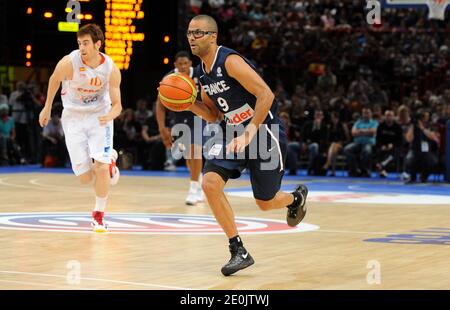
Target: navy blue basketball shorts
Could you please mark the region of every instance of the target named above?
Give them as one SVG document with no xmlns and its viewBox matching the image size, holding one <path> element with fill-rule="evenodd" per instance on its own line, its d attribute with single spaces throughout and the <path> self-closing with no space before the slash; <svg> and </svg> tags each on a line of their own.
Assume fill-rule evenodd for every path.
<svg viewBox="0 0 450 310">
<path fill-rule="evenodd" d="M 213 172 L 219 174 L 226 183 L 230 179 L 235 179 L 239 178 L 245 169 L 249 172 L 252 189 L 254 198 L 260 200 L 267 201 L 272 199 L 280 189 L 282 178 L 284 174 L 284 168 L 287 151 L 287 138 L 283 127 L 279 124 L 273 125 L 269 125 L 263 124 L 249 146 L 247 146 L 244 152 L 226 154 L 226 145 L 231 141 L 232 137 L 223 135 L 223 137 L 217 136 L 206 140 L 204 147 L 206 162 L 203 173 Z M 237 132 L 234 136 L 238 136 L 241 132 Z"/>
</svg>

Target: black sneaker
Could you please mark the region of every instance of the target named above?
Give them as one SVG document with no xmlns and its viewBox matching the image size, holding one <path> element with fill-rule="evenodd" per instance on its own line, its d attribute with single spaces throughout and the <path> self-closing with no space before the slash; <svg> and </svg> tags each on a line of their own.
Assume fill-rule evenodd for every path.
<svg viewBox="0 0 450 310">
<path fill-rule="evenodd" d="M 231 258 L 227 264 L 222 267 L 221 271 L 224 276 L 228 276 L 240 270 L 248 267 L 254 264 L 254 261 L 247 250 L 241 245 L 229 245 L 230 252 L 231 254 Z"/>
<path fill-rule="evenodd" d="M 305 185 L 300 184 L 293 193 L 294 197 L 294 202 L 288 206 L 287 217 L 287 224 L 292 227 L 297 226 L 302 220 L 306 214 L 306 201 L 308 190 Z"/>
</svg>

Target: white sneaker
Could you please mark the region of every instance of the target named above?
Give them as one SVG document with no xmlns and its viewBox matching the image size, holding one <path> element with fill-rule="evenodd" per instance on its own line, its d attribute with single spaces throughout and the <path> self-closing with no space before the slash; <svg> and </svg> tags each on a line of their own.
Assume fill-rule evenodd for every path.
<svg viewBox="0 0 450 310">
<path fill-rule="evenodd" d="M 400 177 L 402 181 L 408 181 L 410 179 L 410 175 L 406 172 L 403 172 Z"/>
<path fill-rule="evenodd" d="M 186 205 L 195 205 L 198 201 L 198 195 L 196 183 L 191 181 L 190 189 L 189 190 L 188 195 L 185 201 Z"/>
<path fill-rule="evenodd" d="M 197 198 L 197 202 L 203 202 L 205 201 L 205 197 L 203 191 L 201 187 L 200 186 L 197 190 L 196 196 Z"/>
<path fill-rule="evenodd" d="M 101 224 L 96 221 L 97 220 L 93 220 L 91 224 L 93 228 L 93 231 L 97 233 L 104 233 L 108 232 L 108 225 L 105 223 Z"/>
<path fill-rule="evenodd" d="M 205 197 L 204 193 L 202 189 L 202 183 L 203 175 L 201 172 L 198 179 L 198 183 L 197 192 L 198 202 L 203 202 L 205 201 Z"/>
<path fill-rule="evenodd" d="M 103 217 L 103 212 L 99 212 L 93 211 L 92 214 L 92 219 L 91 226 L 93 227 L 93 231 L 99 233 L 104 233 L 108 231 L 108 225 L 104 222 Z"/>
<path fill-rule="evenodd" d="M 164 170 L 170 172 L 175 172 L 176 170 L 176 165 L 174 163 L 170 162 L 166 162 L 164 165 Z"/>
</svg>

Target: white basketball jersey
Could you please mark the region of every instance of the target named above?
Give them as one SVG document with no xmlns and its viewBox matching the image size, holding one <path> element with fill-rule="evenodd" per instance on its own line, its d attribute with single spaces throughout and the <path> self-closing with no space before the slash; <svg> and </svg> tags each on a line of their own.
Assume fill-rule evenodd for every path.
<svg viewBox="0 0 450 310">
<path fill-rule="evenodd" d="M 63 106 L 66 109 L 80 111 L 97 111 L 111 106 L 111 100 L 109 94 L 109 79 L 114 65 L 112 59 L 108 56 L 100 52 L 102 59 L 100 66 L 92 68 L 84 64 L 79 50 L 75 50 L 69 54 L 73 68 L 73 75 L 72 80 L 67 80 L 63 81 L 61 94 Z"/>
</svg>

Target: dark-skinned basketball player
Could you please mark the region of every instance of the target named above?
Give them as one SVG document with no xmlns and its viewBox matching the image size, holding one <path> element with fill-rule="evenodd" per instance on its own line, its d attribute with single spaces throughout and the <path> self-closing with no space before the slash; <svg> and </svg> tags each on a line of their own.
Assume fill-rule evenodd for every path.
<svg viewBox="0 0 450 310">
<path fill-rule="evenodd" d="M 174 121 L 175 124 L 184 124 L 190 127 L 190 142 L 182 146 L 187 149 L 186 161 L 190 174 L 190 188 L 187 196 L 185 202 L 188 205 L 195 205 L 204 200 L 202 190 L 199 181 L 201 177 L 202 163 L 202 159 L 201 155 L 202 151 L 202 133 L 204 126 L 204 121 L 199 119 L 200 128 L 196 128 L 195 123 L 195 118 L 199 118 L 191 112 L 187 111 L 183 111 L 175 114 Z M 187 51 L 180 51 L 175 55 L 174 68 L 167 75 L 175 72 L 179 72 L 185 74 L 190 77 L 198 84 L 198 69 L 192 67 L 191 57 Z M 159 129 L 163 142 L 167 149 L 171 149 L 173 137 L 172 137 L 170 128 L 166 127 L 166 109 L 162 103 L 161 105 L 159 98 L 157 98 L 156 107 L 156 115 Z M 197 134 L 197 140 L 195 137 Z"/>
<path fill-rule="evenodd" d="M 218 29 L 217 24 L 212 17 L 205 15 L 198 15 L 190 21 L 187 34 L 192 53 L 200 58 L 202 71 L 200 77 L 202 102 L 197 101 L 188 109 L 209 122 L 221 121 L 220 126 L 225 132 L 238 127 L 243 128 L 237 137 L 224 137 L 219 141 L 215 141 L 209 152 L 210 157 L 206 161 L 202 186 L 213 214 L 229 239 L 231 258 L 220 270 L 226 277 L 253 264 L 254 260 L 244 247 L 236 226 L 233 211 L 224 192 L 224 187 L 229 178 L 238 178 L 245 168 L 249 171 L 253 193 L 256 203 L 261 210 L 267 210 L 287 208 L 287 223 L 291 226 L 297 226 L 306 214 L 306 200 L 308 191 L 305 185 L 299 185 L 292 194 L 280 191 L 281 182 L 284 172 L 284 161 L 286 153 L 286 137 L 280 120 L 277 116 L 278 103 L 269 87 L 258 74 L 255 68 L 248 60 L 232 49 L 217 45 Z M 278 159 L 276 166 L 269 170 L 262 167 L 268 160 L 261 157 L 260 150 L 263 146 L 269 154 L 270 160 Z M 258 153 L 256 157 L 249 157 L 252 140 L 258 140 Z M 241 159 L 230 158 L 230 154 L 245 154 L 245 158 Z M 258 138 L 262 135 L 268 137 L 266 143 Z M 270 128 L 280 128 L 277 136 Z"/>
</svg>

